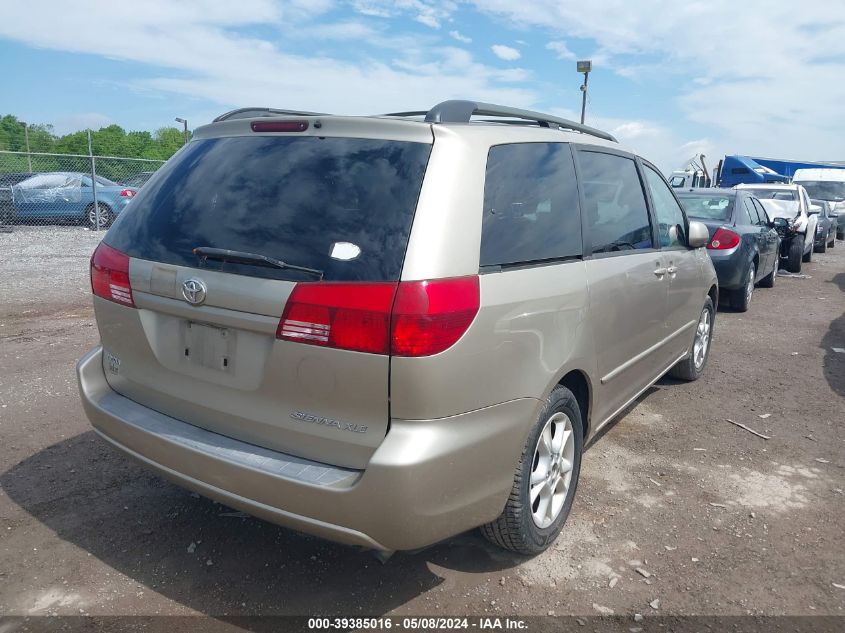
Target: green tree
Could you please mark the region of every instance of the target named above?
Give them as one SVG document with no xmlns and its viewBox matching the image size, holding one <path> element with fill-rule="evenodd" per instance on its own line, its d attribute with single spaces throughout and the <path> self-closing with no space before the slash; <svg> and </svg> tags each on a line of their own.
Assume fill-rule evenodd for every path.
<svg viewBox="0 0 845 633">
<path fill-rule="evenodd" d="M 92 132 L 92 147 L 95 155 L 168 160 L 184 143 L 183 130 L 173 127 L 163 127 L 152 133 L 145 131 L 127 131 L 119 125 L 113 124 Z M 28 127 L 30 152 L 88 155 L 88 131 L 79 131 L 56 137 L 52 124 L 33 124 Z M 25 152 L 27 148 L 25 139 L 24 128 L 16 116 L 10 114 L 0 117 L 0 150 Z M 5 163 L 0 166 L 0 170 L 6 170 Z"/>
</svg>

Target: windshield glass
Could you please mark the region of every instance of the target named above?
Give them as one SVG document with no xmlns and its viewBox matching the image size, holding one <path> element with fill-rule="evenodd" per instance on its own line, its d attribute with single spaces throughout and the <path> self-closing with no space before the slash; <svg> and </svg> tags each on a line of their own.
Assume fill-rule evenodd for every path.
<svg viewBox="0 0 845 633">
<path fill-rule="evenodd" d="M 792 190 L 769 188 L 749 188 L 758 199 L 788 200 L 793 201 L 798 200 L 796 192 Z"/>
<path fill-rule="evenodd" d="M 799 184 L 804 186 L 811 198 L 839 202 L 845 200 L 845 182 L 829 181 L 801 181 Z"/>
<path fill-rule="evenodd" d="M 686 211 L 688 216 L 703 219 L 727 220 L 731 217 L 734 198 L 726 196 L 700 195 L 680 194 L 679 198 Z"/>
<path fill-rule="evenodd" d="M 369 139 L 328 137 L 252 136 L 195 140 L 161 168 L 158 177 L 146 184 L 116 221 L 103 241 L 132 257 L 183 266 L 201 266 L 192 249 L 202 247 L 231 250 L 270 257 L 290 264 L 324 271 L 326 281 L 395 281 L 399 279 L 418 197 L 431 148 L 430 144 Z M 208 259 L 203 268 L 263 278 L 296 280 L 313 278 L 289 269 L 261 267 L 249 264 Z"/>
</svg>

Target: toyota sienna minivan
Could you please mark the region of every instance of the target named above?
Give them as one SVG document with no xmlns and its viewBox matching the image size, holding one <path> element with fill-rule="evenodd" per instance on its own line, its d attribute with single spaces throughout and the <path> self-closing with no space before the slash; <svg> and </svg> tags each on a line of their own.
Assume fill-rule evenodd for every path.
<svg viewBox="0 0 845 633">
<path fill-rule="evenodd" d="M 495 544 L 528 555 L 545 550 L 559 534 L 573 502 L 585 443 L 665 373 L 694 381 L 706 367 L 719 291 L 703 224 L 689 221 L 661 172 L 603 132 L 541 113 L 466 101 L 447 101 L 427 111 L 355 118 L 265 109 L 234 110 L 195 132 L 193 139 L 153 176 L 109 230 L 91 259 L 91 284 L 101 343 L 77 365 L 82 401 L 94 428 L 106 441 L 151 469 L 186 488 L 282 526 L 383 552 L 419 548 L 476 527 Z"/>
</svg>

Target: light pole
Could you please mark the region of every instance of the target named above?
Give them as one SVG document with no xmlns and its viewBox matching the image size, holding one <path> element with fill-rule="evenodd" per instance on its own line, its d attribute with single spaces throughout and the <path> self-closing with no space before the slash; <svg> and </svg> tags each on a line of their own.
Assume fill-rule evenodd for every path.
<svg viewBox="0 0 845 633">
<path fill-rule="evenodd" d="M 22 120 L 18 122 L 23 126 L 25 135 L 25 141 L 27 154 L 28 164 L 28 168 L 29 172 L 32 172 L 32 168 L 31 155 L 28 137 L 28 124 Z"/>
<path fill-rule="evenodd" d="M 188 123 L 187 119 L 177 117 L 176 116 L 175 121 L 183 124 L 184 130 L 184 143 L 187 144 L 188 140 Z"/>
<path fill-rule="evenodd" d="M 592 69 L 592 64 L 591 60 L 582 60 L 577 62 L 577 73 L 584 73 L 584 82 L 580 88 L 582 92 L 581 124 L 584 124 L 587 93 L 588 77 Z"/>
</svg>

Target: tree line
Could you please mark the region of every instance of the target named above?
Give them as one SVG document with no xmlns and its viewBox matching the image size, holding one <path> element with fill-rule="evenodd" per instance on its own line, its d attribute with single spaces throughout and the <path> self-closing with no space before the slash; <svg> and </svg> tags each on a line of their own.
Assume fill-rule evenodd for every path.
<svg viewBox="0 0 845 633">
<path fill-rule="evenodd" d="M 184 132 L 176 127 L 162 127 L 152 133 L 145 131 L 127 131 L 118 125 L 114 124 L 92 132 L 92 146 L 94 155 L 167 160 L 184 144 Z M 55 134 L 52 125 L 47 124 L 28 125 L 29 151 L 34 152 L 69 154 L 88 154 L 88 138 L 87 131 L 80 131 L 60 136 Z M 17 151 L 26 152 L 27 148 L 24 126 L 16 116 L 8 114 L 0 117 L 0 150 Z"/>
</svg>

